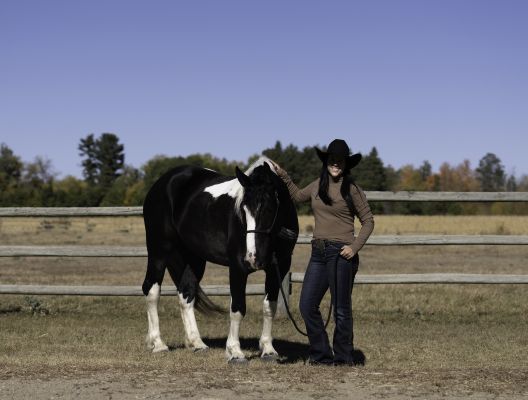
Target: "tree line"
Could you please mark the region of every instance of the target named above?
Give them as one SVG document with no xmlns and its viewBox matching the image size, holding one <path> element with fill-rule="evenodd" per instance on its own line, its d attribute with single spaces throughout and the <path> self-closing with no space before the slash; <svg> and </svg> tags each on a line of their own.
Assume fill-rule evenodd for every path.
<svg viewBox="0 0 528 400">
<path fill-rule="evenodd" d="M 114 133 L 103 133 L 98 137 L 90 134 L 80 140 L 77 148 L 83 170 L 83 179 L 68 175 L 60 180 L 53 170 L 51 161 L 38 156 L 33 162 L 24 162 L 4 142 L 0 146 L 0 206 L 140 206 L 151 185 L 166 171 L 179 165 L 194 165 L 212 169 L 227 175 L 234 175 L 235 165 L 244 169 L 259 156 L 254 154 L 245 162 L 238 162 L 216 157 L 208 153 L 185 156 L 155 156 L 138 169 L 125 163 L 125 147 Z M 456 165 L 442 164 L 438 172 L 434 172 L 430 163 L 426 160 L 419 166 L 405 165 L 397 169 L 384 163 L 374 146 L 369 153 L 363 155 L 363 160 L 352 172 L 355 182 L 365 190 L 390 191 L 406 190 L 415 191 L 528 191 L 528 176 L 524 175 L 519 179 L 507 174 L 499 157 L 492 153 L 485 154 L 474 170 L 467 159 Z M 497 213 L 528 214 L 528 205 L 502 203 L 488 204 L 434 203 L 384 203 L 372 202 L 375 213 L 422 214 L 492 214 Z M 300 149 L 292 143 L 284 147 L 279 140 L 273 147 L 264 149 L 262 153 L 280 164 L 300 187 L 307 185 L 320 174 L 321 164 L 312 145 Z M 309 204 L 299 205 L 299 213 L 310 213 Z"/>
</svg>

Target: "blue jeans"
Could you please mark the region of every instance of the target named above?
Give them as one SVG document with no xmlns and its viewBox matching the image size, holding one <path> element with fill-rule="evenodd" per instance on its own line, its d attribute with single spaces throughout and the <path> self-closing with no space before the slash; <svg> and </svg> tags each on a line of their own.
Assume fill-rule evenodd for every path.
<svg viewBox="0 0 528 400">
<path fill-rule="evenodd" d="M 359 259 L 357 253 L 352 259 L 348 260 L 339 255 L 343 243 L 326 241 L 312 244 L 312 254 L 305 275 L 300 300 L 300 311 L 305 323 L 310 345 L 310 361 L 321 363 L 346 363 L 353 362 L 353 343 L 352 290 L 354 279 L 358 269 Z M 328 337 L 320 311 L 320 304 L 329 287 L 330 287 L 335 325 L 333 340 L 333 353 L 330 347 Z"/>
</svg>

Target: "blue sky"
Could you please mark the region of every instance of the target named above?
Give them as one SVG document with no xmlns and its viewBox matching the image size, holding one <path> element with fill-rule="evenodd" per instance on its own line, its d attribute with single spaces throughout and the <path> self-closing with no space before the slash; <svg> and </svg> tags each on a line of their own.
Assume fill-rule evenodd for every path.
<svg viewBox="0 0 528 400">
<path fill-rule="evenodd" d="M 509 173 L 528 174 L 528 0 L 484 0 L 262 1 L 117 1 L 37 1 L 2 1 L 0 5 L 0 139 L 28 162 L 38 155 L 51 159 L 57 173 L 82 176 L 77 148 L 80 138 L 92 133 L 115 132 L 125 145 L 126 162 L 138 167 L 156 154 L 183 155 L 200 152 L 242 161 L 279 141 L 299 146 L 324 145 L 337 136 L 346 140 L 354 151 L 368 152 L 375 145 L 385 163 L 397 167 L 429 160 L 435 170 L 445 161 L 455 165 L 468 158 L 474 168 L 487 151 L 498 154 Z"/>
</svg>

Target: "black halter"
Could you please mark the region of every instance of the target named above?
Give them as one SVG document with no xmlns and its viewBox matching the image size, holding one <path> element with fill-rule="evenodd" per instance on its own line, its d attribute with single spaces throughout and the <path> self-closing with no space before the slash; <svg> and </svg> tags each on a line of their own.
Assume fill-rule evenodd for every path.
<svg viewBox="0 0 528 400">
<path fill-rule="evenodd" d="M 280 202 L 276 193 L 275 193 L 277 201 L 277 206 L 273 220 L 269 228 L 265 229 L 260 229 L 246 230 L 246 234 L 249 233 L 254 233 L 271 234 L 271 233 L 273 229 L 277 218 L 280 205 Z"/>
</svg>

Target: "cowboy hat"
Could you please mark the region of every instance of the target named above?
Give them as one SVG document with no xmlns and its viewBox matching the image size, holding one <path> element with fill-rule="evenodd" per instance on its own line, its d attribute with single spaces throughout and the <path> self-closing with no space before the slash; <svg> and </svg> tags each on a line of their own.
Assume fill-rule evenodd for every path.
<svg viewBox="0 0 528 400">
<path fill-rule="evenodd" d="M 315 147 L 318 156 L 326 166 L 329 155 L 333 155 L 342 156 L 346 161 L 346 169 L 350 169 L 354 167 L 361 161 L 362 157 L 361 153 L 352 154 L 351 156 L 349 147 L 345 141 L 341 139 L 334 139 L 329 145 L 326 152 L 323 151 Z"/>
</svg>

